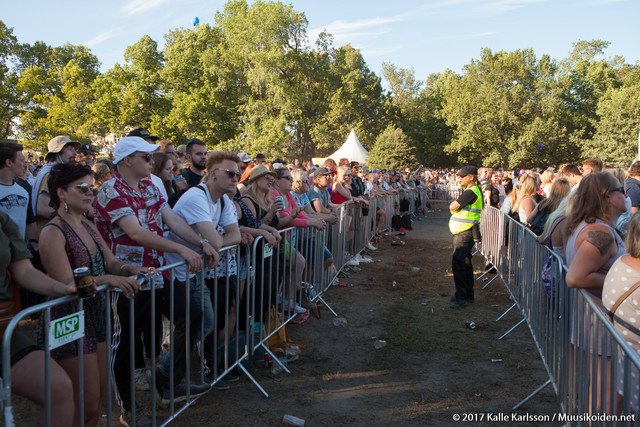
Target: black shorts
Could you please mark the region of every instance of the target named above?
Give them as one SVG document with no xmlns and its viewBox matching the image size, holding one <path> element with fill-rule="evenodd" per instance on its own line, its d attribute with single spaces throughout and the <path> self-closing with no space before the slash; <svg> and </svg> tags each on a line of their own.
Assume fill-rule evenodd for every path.
<svg viewBox="0 0 640 427">
<path fill-rule="evenodd" d="M 41 350 L 41 348 L 34 343 L 30 338 L 21 332 L 15 329 L 11 341 L 10 365 L 13 366 L 23 358 L 32 352 Z M 2 354 L 0 351 L 0 363 L 2 363 Z M 0 370 L 0 376 L 1 374 L 1 368 Z"/>
</svg>

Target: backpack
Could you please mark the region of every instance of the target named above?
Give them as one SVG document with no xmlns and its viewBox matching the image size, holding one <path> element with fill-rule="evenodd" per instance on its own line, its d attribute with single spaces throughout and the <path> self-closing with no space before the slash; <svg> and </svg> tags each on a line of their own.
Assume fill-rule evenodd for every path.
<svg viewBox="0 0 640 427">
<path fill-rule="evenodd" d="M 537 236 L 541 235 L 543 231 L 548 217 L 550 213 L 548 212 L 540 212 L 540 210 L 534 219 L 530 227 L 531 231 Z"/>
<path fill-rule="evenodd" d="M 402 227 L 402 224 L 400 215 L 396 214 L 392 216 L 392 218 L 391 225 L 393 229 L 397 231 L 398 229 Z"/>
<path fill-rule="evenodd" d="M 405 228 L 407 230 L 412 230 L 412 223 L 411 216 L 409 213 L 405 213 L 407 214 L 402 215 L 401 220 L 400 218 L 401 227 Z"/>
</svg>

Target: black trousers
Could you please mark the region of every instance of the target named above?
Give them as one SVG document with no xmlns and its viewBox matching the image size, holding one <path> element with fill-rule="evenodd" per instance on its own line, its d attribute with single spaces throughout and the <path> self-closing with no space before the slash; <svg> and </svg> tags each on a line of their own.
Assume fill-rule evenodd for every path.
<svg viewBox="0 0 640 427">
<path fill-rule="evenodd" d="M 453 245 L 452 268 L 456 290 L 455 297 L 461 300 L 470 300 L 474 299 L 474 277 L 472 261 L 472 250 L 474 242 L 472 229 L 453 235 Z"/>
<path fill-rule="evenodd" d="M 113 329 L 112 346 L 112 369 L 113 385 L 117 402 L 124 411 L 131 411 L 131 389 L 132 373 L 130 369 L 130 363 L 136 349 L 130 349 L 130 335 L 134 333 L 134 345 L 141 345 L 140 337 L 146 325 L 150 330 L 151 314 L 151 291 L 143 291 L 138 293 L 132 301 L 119 292 L 112 292 Z M 156 313 L 161 313 L 170 319 L 170 301 L 174 300 L 174 315 L 175 327 L 173 337 L 175 341 L 170 344 L 174 350 L 174 378 L 175 384 L 185 376 L 187 351 L 185 347 L 186 341 L 186 297 L 184 285 L 175 282 L 172 298 L 169 282 L 165 281 L 164 289 L 156 289 Z M 202 315 L 200 308 L 197 304 L 190 304 L 190 345 L 195 344 Z M 133 302 L 134 328 L 130 324 L 130 303 Z"/>
</svg>

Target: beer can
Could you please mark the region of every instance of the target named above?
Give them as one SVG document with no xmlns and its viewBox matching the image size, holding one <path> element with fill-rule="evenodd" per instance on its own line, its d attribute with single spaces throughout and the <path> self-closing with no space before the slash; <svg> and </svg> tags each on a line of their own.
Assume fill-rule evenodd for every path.
<svg viewBox="0 0 640 427">
<path fill-rule="evenodd" d="M 79 298 L 89 298 L 95 296 L 95 287 L 88 267 L 81 267 L 73 270 L 73 273 L 78 295 Z"/>
<path fill-rule="evenodd" d="M 281 196 L 277 196 L 275 199 L 275 201 L 279 201 L 281 202 L 283 207 L 282 209 L 284 209 L 284 198 Z"/>
<path fill-rule="evenodd" d="M 265 352 L 264 357 L 264 367 L 267 368 L 271 368 L 273 365 L 273 360 L 270 354 Z"/>
</svg>

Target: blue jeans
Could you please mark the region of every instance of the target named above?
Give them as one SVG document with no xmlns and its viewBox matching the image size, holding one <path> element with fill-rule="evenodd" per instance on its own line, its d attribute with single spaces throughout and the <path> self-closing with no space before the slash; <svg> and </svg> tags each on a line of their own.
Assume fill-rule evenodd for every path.
<svg viewBox="0 0 640 427">
<path fill-rule="evenodd" d="M 200 324 L 191 325 L 192 330 L 197 329 L 198 331 L 196 341 L 201 341 L 203 336 L 207 336 L 213 329 L 214 325 L 214 312 L 211 300 L 209 288 L 206 285 L 201 287 L 202 282 L 201 277 L 201 272 L 199 272 L 189 280 L 191 309 L 192 310 L 200 311 L 201 303 L 201 288 L 203 289 L 202 296 L 204 299 L 204 304 L 202 308 L 202 317 L 204 321 L 204 335 L 200 331 Z M 165 377 L 168 377 L 170 370 L 170 361 L 169 352 L 162 357 L 158 367 Z M 176 280 L 176 283 L 183 284 Z"/>
</svg>

